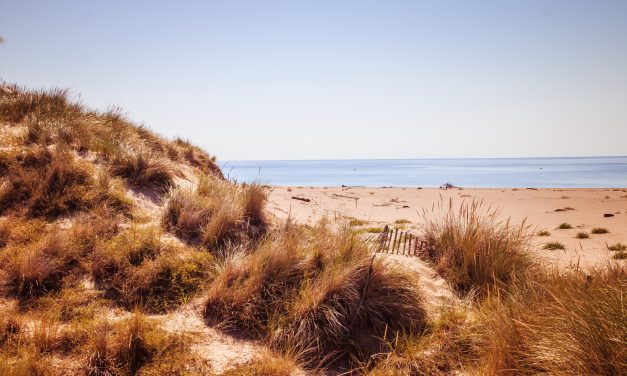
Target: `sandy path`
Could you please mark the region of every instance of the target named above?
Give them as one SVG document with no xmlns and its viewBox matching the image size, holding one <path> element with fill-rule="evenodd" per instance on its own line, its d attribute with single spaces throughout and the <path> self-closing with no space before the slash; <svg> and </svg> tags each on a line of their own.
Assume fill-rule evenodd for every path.
<svg viewBox="0 0 627 376">
<path fill-rule="evenodd" d="M 536 237 L 534 247 L 536 253 L 547 260 L 563 266 L 577 264 L 586 267 L 610 261 L 613 253 L 607 250 L 606 244 L 622 243 L 627 245 L 627 189 L 456 189 L 442 190 L 434 188 L 404 188 L 330 187 L 326 188 L 302 187 L 273 187 L 270 196 L 269 210 L 280 218 L 286 218 L 289 214 L 299 222 L 308 222 L 324 216 L 348 216 L 370 221 L 369 226 L 380 226 L 393 223 L 398 219 L 405 218 L 411 221 L 406 228 L 419 228 L 422 223 L 421 214 L 423 209 L 430 210 L 434 205 L 452 198 L 458 203 L 467 200 L 477 199 L 494 208 L 499 208 L 503 218 L 511 217 L 514 222 L 519 222 L 526 218 L 529 223 L 540 229 L 547 229 L 552 235 L 545 237 Z M 590 239 L 576 239 L 575 235 L 581 231 L 590 232 L 593 227 L 603 227 L 609 230 L 608 234 L 590 235 Z M 542 246 L 548 241 L 557 241 L 566 245 L 566 250 L 553 251 L 541 250 Z M 571 224 L 573 229 L 557 231 L 556 226 L 564 222 Z M 310 203 L 293 199 L 293 196 L 309 199 Z M 613 217 L 604 217 L 604 214 L 613 214 Z"/>
<path fill-rule="evenodd" d="M 193 335 L 194 341 L 191 347 L 192 351 L 210 363 L 213 372 L 221 373 L 228 369 L 250 361 L 264 350 L 263 345 L 255 341 L 239 339 L 232 337 L 206 325 L 200 314 L 200 301 L 179 307 L 176 311 L 169 314 L 160 316 L 150 316 L 162 321 L 162 326 L 165 330 L 176 333 Z"/>
<path fill-rule="evenodd" d="M 415 273 L 419 279 L 419 285 L 424 297 L 426 310 L 429 315 L 433 316 L 440 312 L 442 308 L 451 307 L 458 305 L 460 301 L 448 283 L 429 265 L 424 261 L 417 257 L 394 254 L 379 254 L 388 261 L 400 265 L 410 271 Z"/>
</svg>

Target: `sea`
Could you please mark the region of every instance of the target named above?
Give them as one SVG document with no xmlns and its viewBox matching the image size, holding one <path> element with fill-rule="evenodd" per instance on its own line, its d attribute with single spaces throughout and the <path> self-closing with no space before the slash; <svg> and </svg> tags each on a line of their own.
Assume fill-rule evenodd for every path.
<svg viewBox="0 0 627 376">
<path fill-rule="evenodd" d="M 455 159 L 387 159 L 299 160 L 227 161 L 219 163 L 226 176 L 232 181 L 284 186 L 343 186 L 391 187 L 438 187 L 447 183 L 460 187 L 495 188 L 627 188 L 627 155 L 614 157 L 565 157 L 543 158 L 477 158 Z"/>
</svg>

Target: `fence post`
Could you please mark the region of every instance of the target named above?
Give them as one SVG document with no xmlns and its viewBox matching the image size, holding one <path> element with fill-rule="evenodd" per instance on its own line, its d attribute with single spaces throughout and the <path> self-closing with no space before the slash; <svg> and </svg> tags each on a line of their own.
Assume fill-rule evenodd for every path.
<svg viewBox="0 0 627 376">
<path fill-rule="evenodd" d="M 396 244 L 396 240 L 398 235 L 398 229 L 394 230 L 394 239 L 393 237 L 391 252 L 389 253 L 394 253 L 394 249 Z"/>
</svg>

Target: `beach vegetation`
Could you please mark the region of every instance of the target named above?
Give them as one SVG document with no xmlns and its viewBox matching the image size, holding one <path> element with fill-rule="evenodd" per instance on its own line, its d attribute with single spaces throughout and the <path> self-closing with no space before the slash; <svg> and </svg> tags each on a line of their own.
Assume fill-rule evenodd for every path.
<svg viewBox="0 0 627 376">
<path fill-rule="evenodd" d="M 605 228 L 601 227 L 596 227 L 591 230 L 592 235 L 593 234 L 605 234 L 609 233 L 609 230 Z"/>
<path fill-rule="evenodd" d="M 574 227 L 568 223 L 562 223 L 556 228 L 561 229 L 571 229 Z"/>
<path fill-rule="evenodd" d="M 612 245 L 607 245 L 607 249 L 610 251 L 622 251 L 627 250 L 627 245 L 623 244 L 623 243 L 618 242 Z"/>
<path fill-rule="evenodd" d="M 622 260 L 627 259 L 627 252 L 623 251 L 618 251 L 611 257 L 614 259 L 618 260 Z"/>
<path fill-rule="evenodd" d="M 575 237 L 578 239 L 587 239 L 591 236 L 586 232 L 578 232 Z"/>
<path fill-rule="evenodd" d="M 564 250 L 565 248 L 565 247 L 562 243 L 558 242 L 554 241 L 556 242 L 549 242 L 544 244 L 543 249 L 546 250 Z"/>
<path fill-rule="evenodd" d="M 423 214 L 425 224 L 418 236 L 427 243 L 422 256 L 453 289 L 450 306 L 432 304 L 411 259 L 400 262 L 389 255 L 372 253 L 372 247 L 382 229 L 354 217 L 303 224 L 275 219 L 266 208 L 268 186 L 227 182 L 213 157 L 185 139 L 168 140 L 130 122 L 121 110 L 93 111 L 74 99 L 68 90 L 26 90 L 13 85 L 0 84 L 0 125 L 3 131 L 0 152 L 0 375 L 84 374 L 89 375 L 288 375 L 302 372 L 375 375 L 418 374 L 626 374 L 624 300 L 625 269 L 621 262 L 584 270 L 547 268 L 531 256 L 533 230 L 525 223 L 514 223 L 477 200 L 456 205 L 450 200 Z M 222 336 L 254 343 L 250 361 L 213 370 L 208 359 L 221 349 Z M 616 259 L 626 258 L 625 244 L 606 245 Z M 411 222 L 401 217 L 393 224 L 401 228 Z"/>
<path fill-rule="evenodd" d="M 394 223 L 400 225 L 407 224 L 411 223 L 411 221 L 405 218 L 395 219 Z"/>
<path fill-rule="evenodd" d="M 354 227 L 366 225 L 368 223 L 367 221 L 355 218 L 351 218 L 347 221 L 349 225 Z"/>
<path fill-rule="evenodd" d="M 535 268 L 535 262 L 531 257 L 529 252 L 532 235 L 530 226 L 523 222 L 517 225 L 508 220 L 499 220 L 497 210 L 484 206 L 481 201 L 463 202 L 456 209 L 451 199 L 448 203 L 442 202 L 431 212 L 423 212 L 425 226 L 422 235 L 429 245 L 426 255 L 434 264 L 436 269 L 461 293 L 472 293 L 479 297 L 486 296 L 491 289 L 507 288 L 515 279 L 517 274 Z"/>
<path fill-rule="evenodd" d="M 384 229 L 383 227 L 368 227 L 367 229 L 366 227 L 366 232 L 369 233 L 381 233 L 385 230 Z"/>
<path fill-rule="evenodd" d="M 291 230 L 277 238 L 267 239 L 250 256 L 227 258 L 221 265 L 213 283 L 208 291 L 204 314 L 210 322 L 217 322 L 242 330 L 252 336 L 263 339 L 274 349 L 289 349 L 294 354 L 301 354 L 299 361 L 310 366 L 334 363 L 340 361 L 349 362 L 362 361 L 369 355 L 381 350 L 387 336 L 397 332 L 420 330 L 425 320 L 422 298 L 415 281 L 404 271 L 369 254 L 367 244 L 348 228 L 333 230 L 323 223 L 309 229 L 303 228 Z"/>
</svg>

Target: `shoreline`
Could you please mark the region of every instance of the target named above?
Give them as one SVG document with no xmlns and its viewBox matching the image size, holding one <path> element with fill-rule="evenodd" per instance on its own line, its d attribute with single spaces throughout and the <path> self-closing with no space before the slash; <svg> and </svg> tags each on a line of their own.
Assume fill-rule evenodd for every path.
<svg viewBox="0 0 627 376">
<path fill-rule="evenodd" d="M 462 202 L 481 201 L 486 208 L 497 209 L 500 220 L 510 219 L 515 225 L 525 221 L 537 232 L 544 229 L 550 232 L 550 236 L 535 236 L 533 242 L 533 253 L 555 265 L 566 266 L 579 265 L 583 267 L 593 267 L 612 261 L 613 252 L 608 250 L 608 245 L 619 243 L 627 244 L 627 188 L 459 188 L 445 189 L 421 187 L 345 187 L 279 186 L 275 185 L 270 187 L 268 208 L 279 219 L 290 217 L 300 223 L 312 223 L 323 217 L 353 219 L 365 222 L 360 228 L 391 226 L 418 232 L 424 221 L 423 215 L 427 215 L 438 206 L 448 206 L 449 200 L 453 200 L 453 206 L 458 207 Z M 543 245 L 549 242 L 559 242 L 565 246 L 565 250 L 543 250 Z M 606 228 L 609 232 L 605 234 L 592 234 L 592 228 Z M 590 234 L 588 239 L 575 238 L 580 231 Z M 570 224 L 572 229 L 556 229 L 562 223 Z M 394 222 L 403 220 L 410 222 L 400 225 Z M 310 201 L 298 200 L 291 197 L 299 197 Z"/>
</svg>

